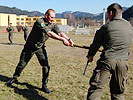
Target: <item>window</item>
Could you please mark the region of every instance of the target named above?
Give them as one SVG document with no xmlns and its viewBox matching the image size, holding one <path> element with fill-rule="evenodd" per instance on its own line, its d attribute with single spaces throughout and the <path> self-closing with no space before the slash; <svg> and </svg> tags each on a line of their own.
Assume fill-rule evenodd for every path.
<svg viewBox="0 0 133 100">
<path fill-rule="evenodd" d="M 15 24 L 19 25 L 21 23 L 18 22 Z"/>
<path fill-rule="evenodd" d="M 24 19 L 25 18 L 21 18 L 22 22 Z"/>
<path fill-rule="evenodd" d="M 16 20 L 21 20 L 18 18 L 16 18 Z"/>
<path fill-rule="evenodd" d="M 56 22 L 61 22 L 61 20 L 56 20 Z"/>
<path fill-rule="evenodd" d="M 31 25 L 31 22 L 27 22 L 28 25 Z"/>
<path fill-rule="evenodd" d="M 31 19 L 30 18 L 26 18 L 26 21 L 31 21 Z"/>
<path fill-rule="evenodd" d="M 38 19 L 37 18 L 33 18 L 34 21 Z"/>
<path fill-rule="evenodd" d="M 21 22 L 21 25 L 25 24 L 23 23 L 25 22 Z"/>
</svg>

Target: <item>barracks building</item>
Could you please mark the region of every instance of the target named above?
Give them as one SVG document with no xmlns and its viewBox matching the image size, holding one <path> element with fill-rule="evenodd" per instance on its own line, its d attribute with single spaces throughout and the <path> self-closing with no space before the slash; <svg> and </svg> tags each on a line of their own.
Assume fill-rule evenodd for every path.
<svg viewBox="0 0 133 100">
<path fill-rule="evenodd" d="M 28 23 L 29 26 L 33 26 L 34 22 L 38 19 L 42 17 L 43 16 L 37 17 L 29 17 L 26 15 L 22 15 L 10 14 L 0 13 L 0 26 L 8 26 L 11 22 L 12 24 L 12 26 L 16 26 L 19 25 L 24 26 L 26 22 L 27 23 Z M 67 19 L 60 18 L 56 18 L 54 21 L 55 24 L 60 25 L 67 25 Z"/>
</svg>

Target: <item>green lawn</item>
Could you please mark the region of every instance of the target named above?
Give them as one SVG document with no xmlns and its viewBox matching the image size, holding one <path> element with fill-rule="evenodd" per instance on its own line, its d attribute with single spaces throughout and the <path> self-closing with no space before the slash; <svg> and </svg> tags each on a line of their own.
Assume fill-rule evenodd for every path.
<svg viewBox="0 0 133 100">
<path fill-rule="evenodd" d="M 83 76 L 83 72 L 86 64 L 86 57 L 88 50 L 84 49 L 78 48 L 67 47 L 62 44 L 62 42 L 56 40 L 50 39 L 46 42 L 46 47 L 49 59 L 50 66 L 51 68 L 49 77 L 48 88 L 53 91 L 52 94 L 47 94 L 41 91 L 40 88 L 41 88 L 42 72 L 41 67 L 35 55 L 33 57 L 24 70 L 19 78 L 17 83 L 14 83 L 12 87 L 9 87 L 5 86 L 5 82 L 11 78 L 18 62 L 21 51 L 25 42 L 23 37 L 23 33 L 14 33 L 14 45 L 8 45 L 8 33 L 0 33 L 0 100 L 86 100 L 87 92 L 89 85 L 89 80 L 95 67 L 96 60 L 99 58 L 99 51 L 95 57 L 94 62 L 89 64 L 87 71 L 85 76 Z M 127 84 L 127 88 L 125 94 L 126 100 L 133 100 L 133 88 L 132 90 L 133 84 L 133 73 L 132 75 L 133 69 L 133 43 L 132 46 L 132 54 L 131 58 L 129 62 L 129 71 Z M 93 37 L 94 36 L 84 35 L 69 35 L 70 38 L 77 44 L 82 44 L 88 46 L 89 46 L 92 41 Z M 108 84 L 104 90 L 101 100 L 110 100 L 110 97 Z"/>
</svg>

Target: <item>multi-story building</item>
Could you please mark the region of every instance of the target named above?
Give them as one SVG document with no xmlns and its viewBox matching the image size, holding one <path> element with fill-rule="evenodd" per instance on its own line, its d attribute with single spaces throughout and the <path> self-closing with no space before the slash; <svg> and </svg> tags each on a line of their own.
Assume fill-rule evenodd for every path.
<svg viewBox="0 0 133 100">
<path fill-rule="evenodd" d="M 29 26 L 33 26 L 34 22 L 38 19 L 42 17 L 25 17 L 25 24 L 26 22 Z"/>
<path fill-rule="evenodd" d="M 19 25 L 24 26 L 26 21 L 25 22 L 25 17 L 27 17 L 27 15 L 18 15 L 20 16 L 16 16 L 16 25 Z"/>
<path fill-rule="evenodd" d="M 34 22 L 38 19 L 42 17 L 25 17 L 25 23 L 28 23 L 29 26 L 33 26 Z M 55 18 L 54 21 L 55 24 L 60 25 L 67 25 L 67 19 L 59 18 Z"/>
<path fill-rule="evenodd" d="M 60 18 L 56 18 L 54 21 L 55 24 L 60 25 L 67 25 L 67 19 Z"/>
<path fill-rule="evenodd" d="M 24 26 L 26 22 L 27 23 L 28 23 L 29 26 L 33 26 L 34 22 L 38 19 L 42 17 L 43 16 L 37 17 L 27 17 L 27 15 L 22 15 L 10 14 L 0 13 L 0 26 L 8 26 L 11 22 L 12 24 L 12 26 L 18 26 L 19 25 Z M 67 19 L 59 18 L 55 18 L 54 23 L 58 25 L 67 25 Z"/>
<path fill-rule="evenodd" d="M 14 14 L 10 14 L 0 13 L 0 26 L 8 26 L 10 22 L 11 23 L 12 23 L 13 26 L 16 26 L 16 15 Z"/>
</svg>

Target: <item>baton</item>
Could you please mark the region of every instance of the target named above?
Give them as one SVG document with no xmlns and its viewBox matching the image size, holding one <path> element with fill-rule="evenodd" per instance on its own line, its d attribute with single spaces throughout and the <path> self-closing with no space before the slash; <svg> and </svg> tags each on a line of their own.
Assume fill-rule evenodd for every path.
<svg viewBox="0 0 133 100">
<path fill-rule="evenodd" d="M 90 47 L 81 45 L 73 44 L 74 47 L 77 47 L 86 49 L 90 49 Z"/>
<path fill-rule="evenodd" d="M 85 68 L 84 71 L 83 75 L 85 75 L 87 67 L 89 63 L 89 60 L 88 60 Z"/>
<path fill-rule="evenodd" d="M 90 47 L 82 45 L 73 44 L 74 47 L 77 47 L 86 49 L 90 49 Z M 100 52 L 102 52 L 102 48 L 101 48 L 97 50 Z"/>
</svg>

